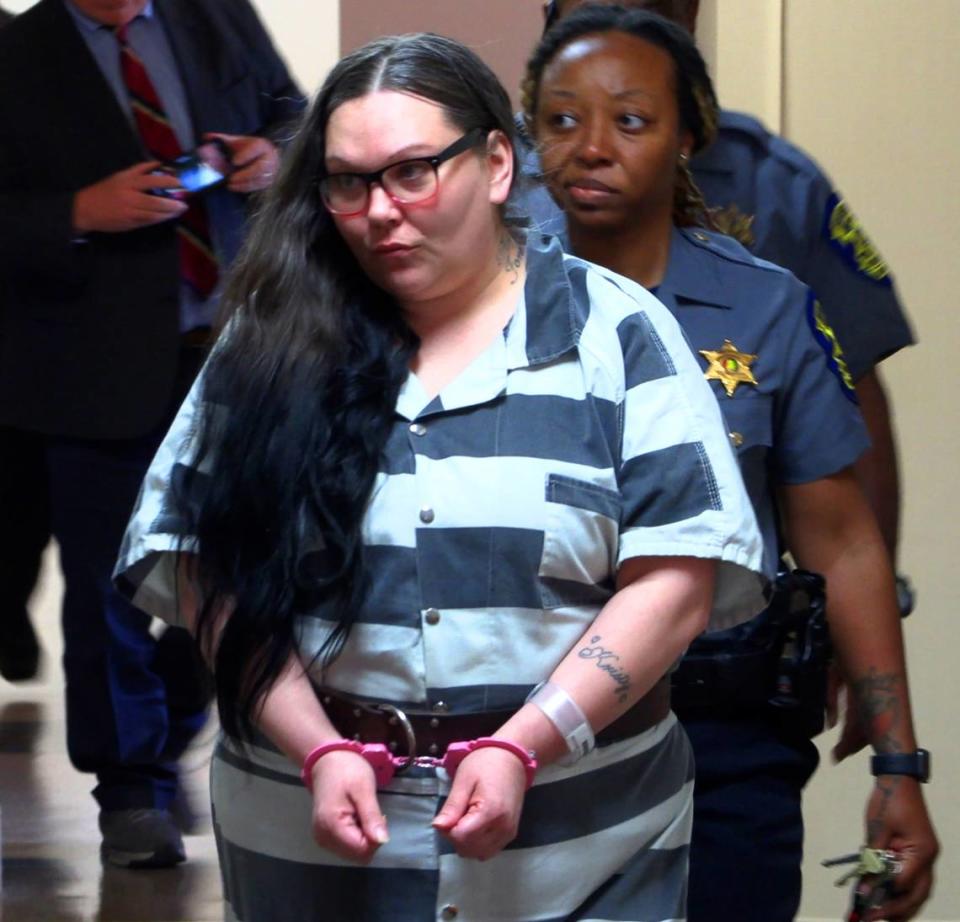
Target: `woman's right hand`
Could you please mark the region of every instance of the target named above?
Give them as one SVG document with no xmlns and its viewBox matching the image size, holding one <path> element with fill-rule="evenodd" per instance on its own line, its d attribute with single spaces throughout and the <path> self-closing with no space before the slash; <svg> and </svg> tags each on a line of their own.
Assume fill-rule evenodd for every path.
<svg viewBox="0 0 960 922">
<path fill-rule="evenodd" d="M 365 864 L 369 862 L 378 848 L 389 840 L 386 819 L 379 806 L 373 769 L 360 754 L 347 751 L 332 751 L 319 758 L 312 769 L 313 809 L 313 832 L 316 842 L 322 847 L 347 860 Z"/>
</svg>

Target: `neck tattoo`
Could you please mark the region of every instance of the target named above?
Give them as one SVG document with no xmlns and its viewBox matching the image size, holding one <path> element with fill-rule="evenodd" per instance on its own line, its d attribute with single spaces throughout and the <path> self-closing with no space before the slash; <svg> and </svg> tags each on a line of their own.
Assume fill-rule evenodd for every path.
<svg viewBox="0 0 960 922">
<path fill-rule="evenodd" d="M 523 245 L 517 243 L 505 230 L 499 239 L 497 254 L 497 264 L 503 268 L 506 273 L 512 273 L 511 285 L 516 284 L 520 276 L 520 269 L 523 265 L 525 249 Z"/>
</svg>

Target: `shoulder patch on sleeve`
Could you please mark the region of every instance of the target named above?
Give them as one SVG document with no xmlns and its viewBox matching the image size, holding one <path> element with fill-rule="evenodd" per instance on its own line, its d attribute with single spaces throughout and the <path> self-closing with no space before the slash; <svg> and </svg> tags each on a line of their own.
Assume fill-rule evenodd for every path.
<svg viewBox="0 0 960 922">
<path fill-rule="evenodd" d="M 843 350 L 834 331 L 827 321 L 826 315 L 812 291 L 808 294 L 807 311 L 809 324 L 815 339 L 824 351 L 828 368 L 838 381 L 844 396 L 854 404 L 858 404 L 853 378 L 849 370 Z"/>
<path fill-rule="evenodd" d="M 823 234 L 853 269 L 876 282 L 889 286 L 891 282 L 889 268 L 864 231 L 861 224 L 844 201 L 834 194 L 828 200 L 825 214 Z"/>
</svg>

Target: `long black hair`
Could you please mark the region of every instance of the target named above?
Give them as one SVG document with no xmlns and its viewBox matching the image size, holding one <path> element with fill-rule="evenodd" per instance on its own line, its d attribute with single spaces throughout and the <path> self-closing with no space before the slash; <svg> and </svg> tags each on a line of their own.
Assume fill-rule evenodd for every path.
<svg viewBox="0 0 960 922">
<path fill-rule="evenodd" d="M 522 98 L 526 127 L 531 137 L 536 138 L 535 124 L 539 101 L 540 86 L 544 70 L 562 49 L 571 42 L 586 35 L 607 32 L 622 32 L 643 40 L 665 51 L 674 63 L 676 97 L 680 126 L 692 136 L 694 154 L 705 147 L 716 137 L 719 114 L 717 98 L 704 61 L 691 36 L 684 28 L 657 14 L 646 10 L 611 4 L 587 4 L 560 18 L 547 30 L 529 60 L 522 86 Z M 673 217 L 678 226 L 696 225 L 714 227 L 713 220 L 685 162 L 677 164 Z"/>
<path fill-rule="evenodd" d="M 205 651 L 216 650 L 214 667 L 221 724 L 230 735 L 247 737 L 254 724 L 258 705 L 297 647 L 296 624 L 300 614 L 320 610 L 334 625 L 318 655 L 329 665 L 345 644 L 364 594 L 362 524 L 394 417 L 395 402 L 418 342 L 394 299 L 366 278 L 322 204 L 317 187 L 325 168 L 325 132 L 332 112 L 345 102 L 379 90 L 403 91 L 440 103 L 450 123 L 462 130 L 499 130 L 514 143 L 510 100 L 492 71 L 472 52 L 455 41 L 427 33 L 378 39 L 342 59 L 329 74 L 287 150 L 275 184 L 264 199 L 225 292 L 227 328 L 209 360 L 201 386 L 193 475 L 174 482 L 175 502 L 196 542 L 182 543 L 200 599 L 197 634 Z"/>
</svg>

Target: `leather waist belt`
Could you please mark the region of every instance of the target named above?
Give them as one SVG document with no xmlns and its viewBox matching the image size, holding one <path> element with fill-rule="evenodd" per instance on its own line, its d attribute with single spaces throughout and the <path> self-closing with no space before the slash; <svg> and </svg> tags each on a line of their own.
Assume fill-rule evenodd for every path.
<svg viewBox="0 0 960 922">
<path fill-rule="evenodd" d="M 674 709 L 681 719 L 695 712 L 723 713 L 729 711 L 739 711 L 765 707 L 774 689 L 779 658 L 779 650 L 747 650 L 735 653 L 712 656 L 687 655 L 672 675 L 672 701 Z"/>
<path fill-rule="evenodd" d="M 321 692 L 321 700 L 328 717 L 343 736 L 367 743 L 385 743 L 397 756 L 441 756 L 451 743 L 492 736 L 515 712 L 511 710 L 456 715 L 436 713 L 430 715 L 406 713 L 391 705 L 355 702 L 328 692 Z M 670 711 L 670 686 L 668 680 L 662 679 L 637 703 L 596 736 L 597 746 L 603 746 L 640 734 L 667 717 Z"/>
</svg>

